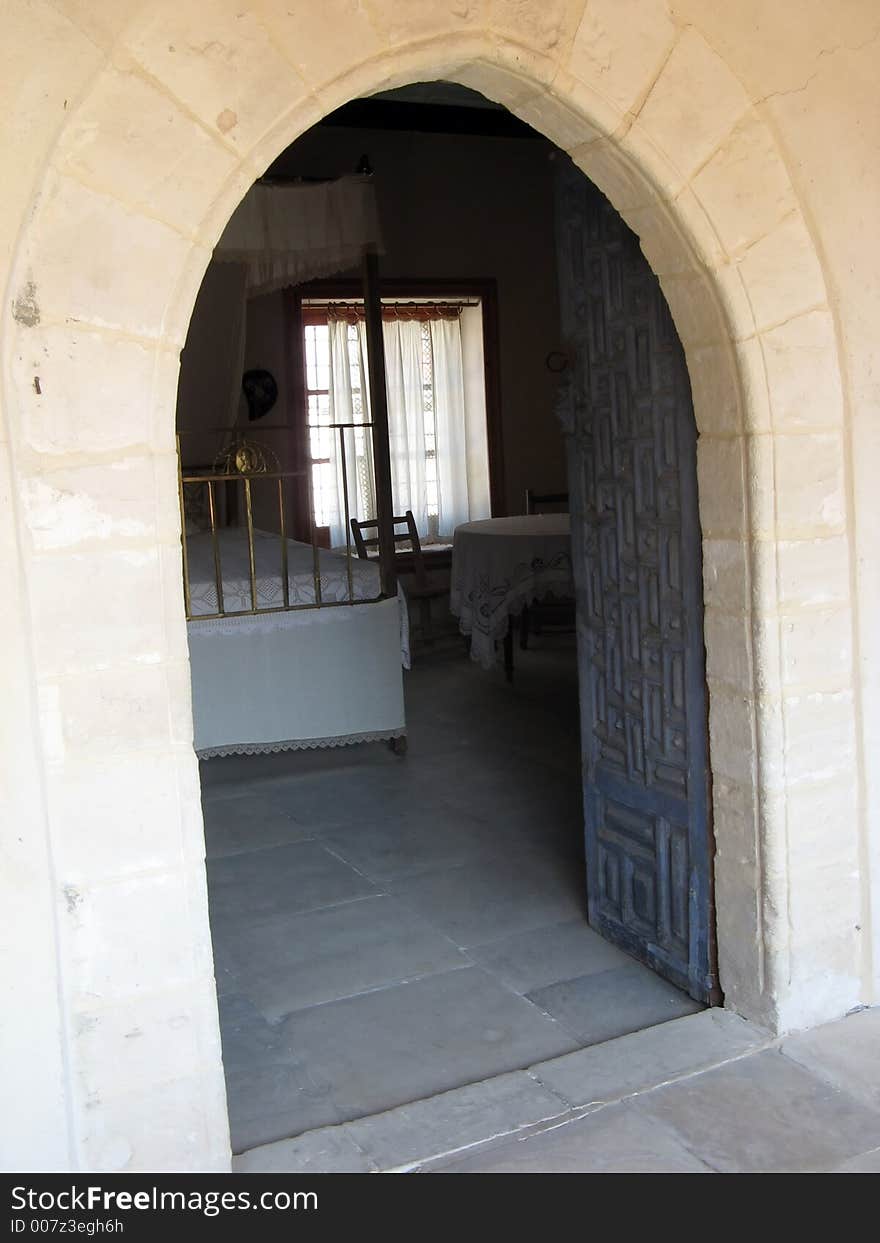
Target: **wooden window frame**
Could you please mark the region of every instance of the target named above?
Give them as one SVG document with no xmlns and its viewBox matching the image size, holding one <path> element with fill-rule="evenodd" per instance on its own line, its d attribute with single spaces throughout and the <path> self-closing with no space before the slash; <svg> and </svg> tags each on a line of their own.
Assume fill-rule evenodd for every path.
<svg viewBox="0 0 880 1243">
<path fill-rule="evenodd" d="M 435 298 L 441 301 L 470 298 L 480 298 L 483 330 L 487 447 L 491 514 L 498 517 L 506 514 L 500 386 L 497 282 L 493 278 L 440 279 L 407 279 L 389 278 L 380 281 L 380 296 L 384 299 Z M 289 288 L 284 293 L 285 329 L 289 391 L 292 396 L 291 422 L 298 430 L 294 452 L 297 470 L 307 468 L 308 449 L 305 363 L 303 344 L 303 301 L 314 297 L 338 301 L 363 299 L 363 282 L 353 279 L 327 279 Z M 311 528 L 311 515 L 308 511 L 308 496 L 298 498 L 295 517 L 297 531 L 308 533 Z"/>
</svg>

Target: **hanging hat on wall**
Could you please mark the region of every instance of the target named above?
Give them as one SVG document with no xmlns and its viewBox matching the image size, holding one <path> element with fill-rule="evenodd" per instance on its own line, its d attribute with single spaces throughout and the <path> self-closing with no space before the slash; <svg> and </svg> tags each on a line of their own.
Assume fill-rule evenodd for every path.
<svg viewBox="0 0 880 1243">
<path fill-rule="evenodd" d="M 242 383 L 242 389 L 247 401 L 250 421 L 254 421 L 262 417 L 272 409 L 276 402 L 278 394 L 277 383 L 269 371 L 262 369 L 255 369 L 244 372 Z"/>
</svg>

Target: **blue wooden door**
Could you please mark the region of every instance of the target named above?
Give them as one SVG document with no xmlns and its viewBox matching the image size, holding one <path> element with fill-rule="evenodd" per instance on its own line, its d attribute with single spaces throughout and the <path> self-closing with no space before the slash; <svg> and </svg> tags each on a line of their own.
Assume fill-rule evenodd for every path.
<svg viewBox="0 0 880 1243">
<path fill-rule="evenodd" d="M 712 859 L 700 534 L 696 482 L 696 430 L 684 354 L 659 284 L 633 235 L 600 192 L 567 160 L 561 162 L 557 188 L 557 236 L 563 329 L 571 360 L 559 408 L 567 434 L 576 587 L 589 922 L 602 934 L 702 1001 L 716 1001 Z"/>
</svg>

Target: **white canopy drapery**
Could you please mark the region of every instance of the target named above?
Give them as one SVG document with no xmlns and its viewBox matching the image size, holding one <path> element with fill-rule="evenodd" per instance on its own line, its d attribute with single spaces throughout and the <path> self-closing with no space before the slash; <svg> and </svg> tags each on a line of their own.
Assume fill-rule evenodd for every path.
<svg viewBox="0 0 880 1243">
<path fill-rule="evenodd" d="M 177 418 L 178 430 L 186 435 L 186 452 L 190 461 L 210 461 L 221 446 L 216 434 L 234 429 L 243 411 L 242 382 L 249 301 L 261 294 L 357 267 L 365 253 L 383 251 L 374 184 L 367 176 L 346 176 L 334 181 L 286 184 L 258 183 L 250 189 L 231 218 L 218 243 L 202 285 L 181 362 Z"/>
<path fill-rule="evenodd" d="M 368 176 L 351 175 L 327 182 L 292 184 L 255 183 L 228 222 L 213 255 L 218 262 L 243 264 L 246 268 L 247 296 L 251 297 L 357 267 L 365 252 L 382 253 L 382 247 L 374 184 Z"/>
</svg>

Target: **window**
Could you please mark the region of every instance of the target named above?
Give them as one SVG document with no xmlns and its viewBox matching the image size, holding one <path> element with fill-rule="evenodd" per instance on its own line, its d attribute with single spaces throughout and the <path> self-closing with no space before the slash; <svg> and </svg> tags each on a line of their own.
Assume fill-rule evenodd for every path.
<svg viewBox="0 0 880 1243">
<path fill-rule="evenodd" d="M 317 528 L 329 529 L 339 520 L 335 462 L 339 447 L 339 432 L 330 425 L 335 421 L 332 412 L 331 384 L 330 330 L 325 313 L 322 320 L 310 315 L 304 327 L 304 347 L 308 436 L 314 521 Z M 365 430 L 354 429 L 356 509 L 365 516 L 373 516 L 372 460 Z M 362 386 L 363 369 L 361 363 L 357 327 L 348 326 L 348 381 L 350 386 L 352 423 L 367 423 L 366 396 Z"/>
<path fill-rule="evenodd" d="M 426 541 L 449 539 L 456 524 L 491 513 L 482 301 L 479 297 L 398 299 L 382 297 L 393 499 L 396 514 L 411 508 L 422 536 Z M 365 322 L 362 301 L 306 297 L 302 304 L 302 335 L 307 454 L 314 524 L 333 547 L 345 542 L 346 515 L 362 519 L 375 517 L 375 481 L 371 429 L 359 426 L 370 422 Z"/>
</svg>

